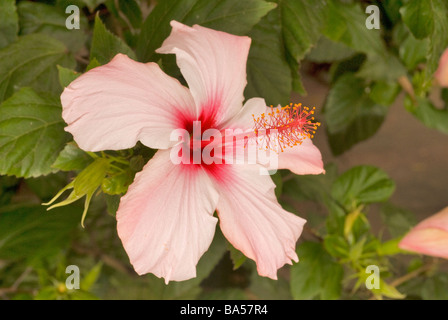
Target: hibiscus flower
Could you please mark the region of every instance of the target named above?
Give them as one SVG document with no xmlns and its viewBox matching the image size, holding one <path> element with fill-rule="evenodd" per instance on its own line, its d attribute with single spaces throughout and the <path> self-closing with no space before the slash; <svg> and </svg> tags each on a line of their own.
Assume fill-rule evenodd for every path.
<svg viewBox="0 0 448 320">
<path fill-rule="evenodd" d="M 197 262 L 212 242 L 218 218 L 223 234 L 234 247 L 256 262 L 258 274 L 275 279 L 278 269 L 292 260 L 299 261 L 294 247 L 302 231 L 305 220 L 283 209 L 278 203 L 274 193 L 275 186 L 270 176 L 260 174 L 260 164 L 240 164 L 172 163 L 173 148 L 180 143 L 170 138 L 173 131 L 181 129 L 191 133 L 195 122 L 200 121 L 202 133 L 211 128 L 223 133 L 227 129 L 254 129 L 254 116 L 259 125 L 267 117 L 265 99 L 251 98 L 243 105 L 246 82 L 246 63 L 251 41 L 249 37 L 237 36 L 195 25 L 190 27 L 172 20 L 172 32 L 157 51 L 161 54 L 174 54 L 188 88 L 175 79 L 165 74 L 156 63 L 139 63 L 120 53 L 107 64 L 93 69 L 80 76 L 67 87 L 62 94 L 63 118 L 68 125 L 65 130 L 72 134 L 79 147 L 86 151 L 117 150 L 131 148 L 139 141 L 150 148 L 159 149 L 154 156 L 135 177 L 127 192 L 121 199 L 116 216 L 118 234 L 137 274 L 152 273 L 169 281 L 180 281 L 195 277 Z M 278 155 L 278 169 L 287 168 L 297 174 L 319 174 L 324 172 L 321 154 L 311 141 L 309 132 L 304 130 L 301 139 L 284 142 L 290 146 Z M 272 119 L 281 120 L 289 115 L 294 126 L 310 124 L 310 113 L 295 106 L 281 109 L 276 113 L 271 112 Z M 290 124 L 284 122 L 279 131 L 291 131 Z M 266 136 L 273 128 L 267 128 Z"/>
<path fill-rule="evenodd" d="M 448 207 L 435 214 L 423 220 L 408 232 L 400 242 L 399 245 L 401 249 L 441 258 L 448 259 Z"/>
</svg>

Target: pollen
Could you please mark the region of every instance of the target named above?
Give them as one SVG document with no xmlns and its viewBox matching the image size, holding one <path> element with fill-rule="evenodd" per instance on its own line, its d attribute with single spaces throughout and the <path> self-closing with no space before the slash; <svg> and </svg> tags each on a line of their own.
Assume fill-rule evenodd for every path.
<svg viewBox="0 0 448 320">
<path fill-rule="evenodd" d="M 276 107 L 270 106 L 270 111 L 262 114 L 257 119 L 253 114 L 254 124 L 254 133 L 257 140 L 257 144 L 263 149 L 269 149 L 282 152 L 287 148 L 296 146 L 302 144 L 304 140 L 313 138 L 320 123 L 315 121 L 314 115 L 315 108 L 310 109 L 300 104 L 290 104 L 282 107 Z"/>
</svg>

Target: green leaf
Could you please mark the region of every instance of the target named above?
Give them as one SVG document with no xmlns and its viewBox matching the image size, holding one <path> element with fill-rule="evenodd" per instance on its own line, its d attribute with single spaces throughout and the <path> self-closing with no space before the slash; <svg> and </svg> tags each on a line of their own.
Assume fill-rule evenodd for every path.
<svg viewBox="0 0 448 320">
<path fill-rule="evenodd" d="M 1 15 L 0 24 L 0 48 L 5 47 L 16 40 L 19 27 L 18 24 L 18 16 L 16 10 L 15 0 L 4 0 L 0 2 L 0 11 Z"/>
<path fill-rule="evenodd" d="M 367 88 L 361 79 L 357 78 L 350 72 L 339 77 L 336 82 L 330 90 L 324 105 L 324 111 L 331 150 L 335 155 L 339 155 L 349 149 L 355 144 L 368 138 L 375 134 L 383 122 L 388 110 L 387 107 L 377 104 L 370 99 Z"/>
<path fill-rule="evenodd" d="M 399 49 L 399 54 L 400 58 L 409 70 L 413 70 L 417 67 L 419 63 L 424 63 L 428 54 L 430 39 L 426 38 L 421 40 L 415 38 L 412 33 L 408 33 L 408 34 L 401 43 Z"/>
<path fill-rule="evenodd" d="M 0 105 L 0 155 L 3 159 L 0 163 L 0 174 L 15 175 L 19 177 L 36 177 L 41 175 L 45 175 L 54 171 L 51 167 L 58 154 L 68 140 L 68 136 L 63 129 L 65 125 L 61 117 L 61 108 L 59 99 L 48 94 L 44 97 L 38 94 L 33 90 L 29 88 L 23 88 L 9 99 Z"/>
<path fill-rule="evenodd" d="M 47 36 L 40 34 L 33 34 L 21 37 L 15 42 L 7 47 L 0 50 L 0 102 L 12 95 L 17 89 L 23 86 L 30 86 L 39 91 L 43 91 L 56 93 L 60 93 L 57 65 L 71 68 L 74 67 L 74 61 L 67 53 L 66 47 L 59 41 Z"/>
<path fill-rule="evenodd" d="M 380 54 L 386 50 L 381 36 L 381 30 L 374 29 L 370 30 L 365 27 L 366 14 L 358 3 L 347 4 L 336 1 L 328 1 L 325 10 L 325 15 L 324 26 L 322 31 L 325 36 L 331 40 L 342 43 L 355 50 L 368 54 Z"/>
<path fill-rule="evenodd" d="M 295 263 L 291 268 L 291 292 L 294 299 L 303 300 L 307 300 L 315 298 L 319 296 L 322 299 L 336 299 L 340 296 L 342 288 L 343 269 L 341 265 L 333 261 L 332 257 L 325 251 L 321 244 L 312 242 L 305 242 L 300 245 L 297 251 L 300 259 L 299 263 Z"/>
<path fill-rule="evenodd" d="M 395 189 L 395 184 L 383 170 L 372 166 L 356 166 L 343 173 L 333 184 L 331 193 L 333 198 L 343 205 L 350 212 L 362 204 L 366 204 L 385 201 L 391 196 Z"/>
<path fill-rule="evenodd" d="M 305 57 L 305 56 L 321 36 L 322 23 L 324 22 L 324 12 L 326 1 L 322 0 L 313 1 L 301 0 L 279 0 L 279 6 L 281 18 L 281 24 L 282 32 L 287 52 L 294 60 L 299 61 Z"/>
<path fill-rule="evenodd" d="M 281 34 L 277 27 L 275 19 L 277 17 L 276 10 L 270 13 L 266 16 L 250 31 L 249 36 L 252 40 L 247 66 L 247 75 L 248 83 L 245 92 L 246 99 L 253 97 L 263 97 L 268 105 L 284 105 L 288 104 L 292 88 L 292 80 L 289 66 L 285 58 L 283 44 L 281 41 Z"/>
<path fill-rule="evenodd" d="M 322 26 L 325 19 L 325 0 L 310 1 L 304 0 L 278 0 L 281 30 L 285 47 L 287 60 L 289 64 L 293 81 L 292 86 L 293 90 L 302 94 L 306 94 L 302 84 L 299 72 L 299 66 L 300 62 L 320 38 Z"/>
<path fill-rule="evenodd" d="M 133 182 L 134 174 L 128 170 L 121 173 L 116 174 L 106 178 L 102 180 L 101 188 L 104 193 L 111 195 L 122 194 L 126 193 L 128 186 Z"/>
<path fill-rule="evenodd" d="M 124 41 L 113 34 L 107 30 L 105 26 L 97 14 L 95 18 L 95 23 L 93 33 L 92 43 L 90 53 L 90 60 L 95 59 L 101 64 L 105 64 L 109 62 L 116 54 L 121 53 L 128 55 L 131 59 L 135 59 L 135 54 L 132 50 Z"/>
<path fill-rule="evenodd" d="M 17 8 L 18 10 L 20 25 L 20 34 L 25 35 L 35 33 L 40 33 L 45 34 L 60 41 L 66 45 L 70 52 L 75 53 L 79 52 L 84 46 L 87 40 L 87 34 L 85 31 L 87 28 L 87 20 L 84 16 L 80 16 L 80 29 L 68 29 L 66 26 L 66 20 L 68 16 L 65 12 L 65 8 L 34 2 L 25 1 L 19 3 Z"/>
<path fill-rule="evenodd" d="M 392 104 L 395 100 L 397 96 L 400 92 L 400 87 L 397 82 L 389 81 L 378 81 L 371 86 L 371 90 L 369 94 L 370 99 L 377 104 L 387 106 Z"/>
<path fill-rule="evenodd" d="M 442 53 L 448 46 L 448 37 L 444 36 L 444 35 L 448 34 L 448 19 L 446 18 L 448 14 L 448 3 L 444 0 L 427 0 L 431 3 L 433 11 L 434 27 L 433 32 L 429 38 L 430 42 L 427 58 L 427 66 L 425 75 L 428 82 L 432 80 L 433 73 L 434 73 L 438 66 L 440 57 Z"/>
<path fill-rule="evenodd" d="M 64 88 L 66 87 L 74 80 L 79 76 L 82 75 L 70 69 L 62 67 L 58 65 L 57 66 L 58 70 L 59 80 L 61 87 Z"/>
<path fill-rule="evenodd" d="M 65 147 L 59 154 L 52 166 L 54 168 L 64 171 L 81 170 L 87 167 L 94 159 L 84 151 L 79 148 L 73 143 L 68 143 Z"/>
<path fill-rule="evenodd" d="M 230 252 L 230 257 L 233 263 L 233 270 L 235 270 L 239 268 L 247 259 L 245 255 L 240 251 L 238 250 L 229 243 L 228 244 L 228 248 Z"/>
<path fill-rule="evenodd" d="M 368 54 L 366 60 L 357 74 L 358 76 L 369 80 L 380 81 L 397 81 L 398 78 L 405 75 L 407 71 L 405 67 L 401 62 L 396 56 L 392 54 L 387 52 L 383 52 L 382 54 Z"/>
<path fill-rule="evenodd" d="M 433 32 L 434 28 L 434 14 L 432 6 L 432 0 L 428 0 L 424 1 L 409 1 L 403 6 L 399 10 L 403 20 L 414 36 L 418 39 L 422 39 L 427 37 Z"/>
<path fill-rule="evenodd" d="M 346 59 L 352 57 L 355 53 L 355 51 L 341 42 L 335 42 L 331 40 L 324 36 L 321 36 L 317 42 L 315 47 L 311 49 L 311 50 L 306 57 L 308 61 L 309 60 L 318 63 L 329 63 Z"/>
<path fill-rule="evenodd" d="M 413 113 L 420 121 L 424 123 L 427 127 L 435 129 L 443 133 L 448 134 L 448 109 L 439 109 L 434 106 L 429 99 L 424 98 L 420 97 L 417 97 L 417 104 L 414 109 Z"/>
<path fill-rule="evenodd" d="M 140 61 L 159 61 L 160 55 L 156 54 L 155 50 L 160 47 L 164 39 L 170 34 L 171 30 L 170 21 L 173 20 L 189 25 L 198 24 L 202 26 L 238 35 L 246 35 L 252 28 L 264 15 L 275 7 L 275 4 L 259 0 L 224 0 L 220 1 L 198 0 L 186 0 L 182 1 L 172 0 L 165 0 L 158 3 L 142 25 L 137 47 L 137 55 Z"/>
<path fill-rule="evenodd" d="M 101 274 L 102 266 L 103 265 L 101 261 L 98 263 L 91 269 L 89 271 L 82 279 L 80 283 L 80 288 L 85 291 L 90 291 L 92 287 L 96 282 Z"/>
<path fill-rule="evenodd" d="M 402 236 L 410 230 L 414 226 L 417 224 L 417 220 L 413 212 L 407 210 L 396 206 L 388 202 L 383 204 L 380 211 L 381 217 L 389 232 L 392 237 L 398 237 Z"/>
<path fill-rule="evenodd" d="M 31 207 L 4 207 L 0 212 L 0 259 L 11 259 L 41 257 L 57 252 L 69 244 L 70 236 L 70 231 L 77 227 L 81 211 L 72 207 L 55 210 L 50 213 L 46 212 L 42 206 L 33 206 Z"/>
<path fill-rule="evenodd" d="M 124 21 L 128 27 L 136 29 L 140 29 L 143 19 L 142 12 L 137 1 L 133 0 L 117 0 L 119 1 L 112 0 L 108 0 L 106 5 L 114 14 L 118 18 Z"/>
</svg>

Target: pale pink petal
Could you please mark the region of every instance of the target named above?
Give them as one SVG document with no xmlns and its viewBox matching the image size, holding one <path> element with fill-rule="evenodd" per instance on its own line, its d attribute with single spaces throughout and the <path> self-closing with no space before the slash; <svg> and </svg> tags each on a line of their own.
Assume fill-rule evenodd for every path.
<svg viewBox="0 0 448 320">
<path fill-rule="evenodd" d="M 216 179 L 220 192 L 220 196 L 217 208 L 221 229 L 224 235 L 234 247 L 256 262 L 259 275 L 277 279 L 277 270 L 285 264 L 291 264 L 291 260 L 299 261 L 295 250 L 296 242 L 301 234 L 305 220 L 284 210 L 278 203 L 274 193 L 275 186 L 270 177 L 260 175 L 258 166 L 234 165 L 223 175 L 216 174 Z"/>
<path fill-rule="evenodd" d="M 313 143 L 311 139 L 306 138 L 301 145 L 299 145 L 292 147 L 286 147 L 283 152 L 278 153 L 278 169 L 288 169 L 294 173 L 299 175 L 312 174 L 318 174 L 325 173 L 323 165 L 322 157 L 320 151 Z"/>
<path fill-rule="evenodd" d="M 413 230 L 406 235 L 401 241 L 399 245 L 401 249 L 419 253 L 432 256 L 448 259 L 448 232 L 440 229 L 432 228 Z"/>
<path fill-rule="evenodd" d="M 135 178 L 128 191 L 121 199 L 117 215 L 117 227 L 119 236 L 135 270 L 139 274 L 152 273 L 159 277 L 165 278 L 165 282 L 186 280 L 196 276 L 196 265 L 201 256 L 208 248 L 213 238 L 217 220 L 213 215 L 218 199 L 218 194 L 206 172 L 200 166 L 188 165 L 173 165 L 170 161 L 170 150 L 159 150 L 143 169 Z"/>
<path fill-rule="evenodd" d="M 266 110 L 266 104 L 264 98 L 252 98 L 247 100 L 244 105 L 242 109 L 232 118 L 227 122 L 223 124 L 223 127 L 230 129 L 238 129 L 247 130 L 252 129 L 253 132 L 254 124 L 254 117 L 257 117 Z"/>
<path fill-rule="evenodd" d="M 246 65 L 251 39 L 247 37 L 237 36 L 196 25 L 190 27 L 172 20 L 172 32 L 156 52 L 168 54 L 169 53 L 176 54 L 177 63 L 190 89 L 198 108 L 198 118 L 210 121 L 209 127 L 218 126 L 238 113 L 241 108 L 244 97 L 243 92 L 247 82 L 246 77 Z"/>
<path fill-rule="evenodd" d="M 425 219 L 415 226 L 400 242 L 399 247 L 403 249 L 424 254 L 448 259 L 448 207 Z"/>
<path fill-rule="evenodd" d="M 448 207 L 447 207 L 435 214 L 427 218 L 422 221 L 417 225 L 416 225 L 414 229 L 420 229 L 433 228 L 437 228 L 442 230 L 448 232 Z"/>
<path fill-rule="evenodd" d="M 444 87 L 448 87 L 448 49 L 446 49 L 443 53 L 440 59 L 438 68 L 437 69 L 434 75 L 440 86 Z"/>
<path fill-rule="evenodd" d="M 193 119 L 195 112 L 195 105 L 191 95 L 186 87 L 182 86 L 177 80 L 168 76 L 154 63 L 139 63 L 122 54 L 118 54 L 112 61 L 105 65 L 90 70 L 72 82 L 64 91 L 61 96 L 63 111 L 62 116 L 68 125 L 65 130 L 70 132 L 80 147 L 86 151 L 117 150 L 131 148 L 139 141 L 152 148 L 162 149 L 167 148 L 175 143 L 169 140 L 172 130 L 181 127 L 186 119 Z"/>
</svg>

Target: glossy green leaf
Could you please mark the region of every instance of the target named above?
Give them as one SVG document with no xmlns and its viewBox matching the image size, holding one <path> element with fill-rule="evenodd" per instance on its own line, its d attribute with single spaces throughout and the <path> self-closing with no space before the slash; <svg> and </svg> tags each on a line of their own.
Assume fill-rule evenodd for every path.
<svg viewBox="0 0 448 320">
<path fill-rule="evenodd" d="M 81 170 L 87 167 L 94 159 L 84 151 L 79 148 L 73 143 L 68 143 L 60 153 L 55 161 L 52 165 L 52 167 L 63 171 Z"/>
<path fill-rule="evenodd" d="M 16 0 L 2 0 L 0 3 L 0 12 L 1 16 L 0 21 L 0 48 L 5 47 L 16 40 L 19 28 L 18 23 L 18 17 L 16 7 Z"/>
<path fill-rule="evenodd" d="M 25 86 L 30 86 L 40 91 L 59 93 L 61 89 L 59 83 L 57 65 L 71 68 L 74 67 L 74 60 L 67 53 L 67 48 L 59 41 L 47 36 L 40 34 L 33 34 L 21 37 L 15 42 L 7 47 L 0 50 L 0 102 L 14 93 L 19 88 Z"/>
<path fill-rule="evenodd" d="M 131 59 L 135 59 L 135 54 L 131 48 L 121 39 L 116 36 L 109 31 L 108 31 L 98 15 L 96 15 L 91 48 L 90 51 L 90 60 L 95 59 L 101 64 L 105 64 L 109 62 L 116 54 L 121 53 L 125 54 L 131 58 Z"/>
<path fill-rule="evenodd" d="M 61 108 L 59 99 L 48 94 L 44 96 L 38 94 L 33 90 L 29 88 L 23 88 L 10 98 L 0 105 L 0 155 L 3 159 L 0 163 L 0 174 L 15 175 L 19 177 L 35 177 L 55 171 L 51 166 L 56 159 L 58 154 L 68 140 L 68 136 L 63 129 L 65 125 L 61 117 Z"/>
</svg>

